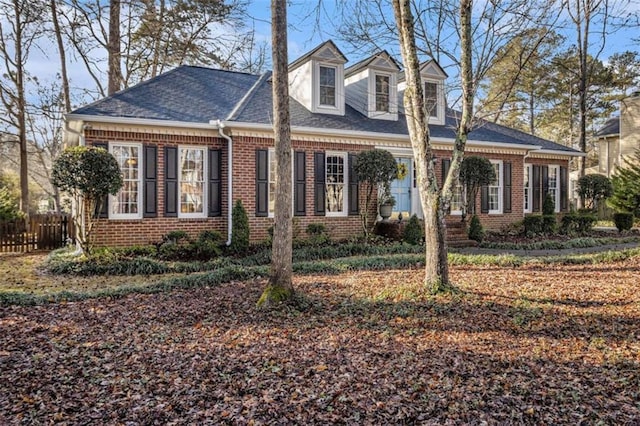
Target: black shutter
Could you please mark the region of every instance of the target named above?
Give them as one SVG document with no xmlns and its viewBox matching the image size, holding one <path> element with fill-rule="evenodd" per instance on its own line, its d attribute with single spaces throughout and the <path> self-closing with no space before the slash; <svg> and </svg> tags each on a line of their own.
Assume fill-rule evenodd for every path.
<svg viewBox="0 0 640 426">
<path fill-rule="evenodd" d="M 532 165 L 533 174 L 533 179 L 532 212 L 539 212 L 541 209 L 541 167 L 538 165 Z"/>
<path fill-rule="evenodd" d="M 222 175 L 221 170 L 222 160 L 221 162 L 222 154 L 220 149 L 209 149 L 208 154 L 209 179 L 208 186 L 208 216 L 211 217 L 221 216 L 222 212 L 221 204 L 222 194 L 222 188 L 221 181 Z"/>
<path fill-rule="evenodd" d="M 302 151 L 296 151 L 294 154 L 294 216 L 306 216 L 306 153 Z"/>
<path fill-rule="evenodd" d="M 488 213 L 489 211 L 489 189 L 488 185 L 483 185 L 480 190 L 481 194 L 481 213 Z M 475 203 L 475 200 L 472 201 Z"/>
<path fill-rule="evenodd" d="M 153 145 L 144 145 L 144 156 L 143 160 L 144 164 L 144 182 L 143 205 L 144 203 L 143 217 L 148 218 L 157 217 L 157 146 Z"/>
<path fill-rule="evenodd" d="M 451 163 L 451 159 L 442 159 L 441 170 L 441 182 L 440 187 L 442 188 L 443 186 L 450 168 Z M 448 215 L 449 214 L 451 210 L 450 205 L 447 210 Z"/>
<path fill-rule="evenodd" d="M 357 174 L 355 170 L 355 164 L 357 159 L 357 155 L 353 154 L 348 154 L 348 172 L 349 174 L 348 179 L 349 183 L 348 188 L 348 215 L 359 215 L 359 202 L 358 179 Z"/>
<path fill-rule="evenodd" d="M 560 208 L 563 212 L 568 210 L 568 173 L 566 167 L 560 167 Z"/>
<path fill-rule="evenodd" d="M 503 165 L 503 213 L 512 213 L 512 168 L 510 162 L 504 162 Z"/>
<path fill-rule="evenodd" d="M 109 195 L 104 197 L 99 205 L 96 205 L 96 211 L 94 212 L 94 216 L 100 218 L 108 218 L 109 206 L 108 199 L 109 201 Z M 95 142 L 91 145 L 96 148 L 104 148 L 107 152 L 109 151 L 107 142 Z"/>
<path fill-rule="evenodd" d="M 165 217 L 178 217 L 178 148 L 167 146 L 164 150 L 165 174 L 164 178 L 165 182 L 165 190 L 164 199 L 165 203 L 164 214 Z"/>
<path fill-rule="evenodd" d="M 268 183 L 269 173 L 269 161 L 268 150 L 259 150 L 256 150 L 256 217 L 267 217 L 269 212 L 269 201 L 268 197 L 269 193 Z"/>
<path fill-rule="evenodd" d="M 541 202 L 543 203 L 549 190 L 549 175 L 548 166 L 541 166 L 542 186 L 542 193 Z"/>
<path fill-rule="evenodd" d="M 442 159 L 441 181 L 441 183 L 440 187 L 443 187 L 448 173 L 450 168 L 451 163 L 451 159 Z"/>
<path fill-rule="evenodd" d="M 325 205 L 326 201 L 325 184 L 325 152 L 316 152 L 314 155 L 314 214 L 320 216 L 324 216 L 326 209 Z"/>
</svg>

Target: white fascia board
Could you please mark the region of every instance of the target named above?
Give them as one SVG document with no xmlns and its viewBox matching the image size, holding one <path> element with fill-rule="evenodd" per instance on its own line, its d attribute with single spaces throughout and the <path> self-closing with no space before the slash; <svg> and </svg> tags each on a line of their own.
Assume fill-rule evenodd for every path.
<svg viewBox="0 0 640 426">
<path fill-rule="evenodd" d="M 296 126 L 291 126 L 291 132 L 294 133 L 316 135 L 320 136 L 324 135 L 334 137 L 338 136 L 359 138 L 362 139 L 379 139 L 409 142 L 408 135 L 400 134 L 356 131 L 351 130 L 331 129 L 324 129 L 312 127 Z M 274 127 L 269 124 L 229 121 L 224 121 L 222 125 L 226 128 L 235 128 L 241 130 L 250 130 L 272 132 Z"/>
<path fill-rule="evenodd" d="M 113 124 L 120 124 L 146 126 L 172 127 L 198 129 L 207 129 L 209 130 L 217 128 L 217 120 L 212 120 L 208 123 L 202 123 L 178 121 L 150 119 L 134 118 L 121 117 L 97 116 L 78 114 L 66 114 L 64 117 L 66 121 L 76 121 L 80 120 L 86 123 L 91 122 Z"/>
<path fill-rule="evenodd" d="M 586 157 L 586 153 L 576 151 L 576 152 L 561 151 L 555 150 L 540 149 L 533 152 L 532 151 L 532 155 L 555 155 L 573 157 Z"/>
</svg>

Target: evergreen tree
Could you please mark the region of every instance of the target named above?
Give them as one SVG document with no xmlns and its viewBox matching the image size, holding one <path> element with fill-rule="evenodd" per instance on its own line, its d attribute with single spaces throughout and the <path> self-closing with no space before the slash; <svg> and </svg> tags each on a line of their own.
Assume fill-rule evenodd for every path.
<svg viewBox="0 0 640 426">
<path fill-rule="evenodd" d="M 617 169 L 612 179 L 613 191 L 613 195 L 608 200 L 608 204 L 619 212 L 624 212 L 633 213 L 636 217 L 640 217 L 640 150 L 636 150 L 632 158 L 624 160 L 625 166 Z"/>
</svg>

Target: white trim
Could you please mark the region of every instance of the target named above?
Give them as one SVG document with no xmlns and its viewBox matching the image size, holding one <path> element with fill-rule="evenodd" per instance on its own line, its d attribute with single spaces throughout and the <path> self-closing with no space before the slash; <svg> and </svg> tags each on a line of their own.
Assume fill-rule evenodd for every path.
<svg viewBox="0 0 640 426">
<path fill-rule="evenodd" d="M 80 121 L 101 123 L 114 124 L 121 124 L 147 126 L 172 127 L 199 129 L 207 129 L 209 130 L 217 128 L 217 120 L 212 120 L 207 123 L 192 122 L 152 119 L 135 118 L 121 117 L 99 116 L 77 114 L 66 114 L 64 117 L 65 121 Z M 89 122 L 84 124 L 86 124 L 90 126 Z"/>
<path fill-rule="evenodd" d="M 344 115 L 345 109 L 345 95 L 344 72 L 344 68 L 342 64 L 336 64 L 323 61 L 313 60 L 312 77 L 313 82 L 312 89 L 312 112 L 317 113 L 337 115 Z M 335 106 L 320 104 L 320 67 L 331 68 L 335 69 Z"/>
<path fill-rule="evenodd" d="M 553 187 L 554 191 L 554 210 L 556 213 L 560 212 L 560 188 L 561 184 L 560 179 L 560 165 L 547 165 L 547 183 L 551 175 L 551 170 L 555 170 L 555 186 Z M 552 188 L 549 183 L 548 191 L 550 191 Z M 546 197 L 546 194 L 543 195 Z"/>
<path fill-rule="evenodd" d="M 523 182 L 523 213 L 532 213 L 533 195 L 533 164 L 524 163 L 523 168 L 523 179 L 524 181 L 524 170 L 528 170 L 528 185 L 529 186 L 525 187 Z M 525 190 L 528 190 L 528 206 L 525 206 Z"/>
<path fill-rule="evenodd" d="M 349 173 L 348 160 L 348 153 L 344 151 L 325 151 L 325 199 L 328 204 L 327 188 L 330 184 L 327 180 L 326 176 L 327 170 L 327 161 L 330 156 L 343 157 L 343 172 L 344 180 L 342 184 L 343 186 L 343 203 L 342 210 L 338 212 L 329 212 L 327 207 L 325 204 L 325 217 L 344 217 L 348 216 L 348 188 L 349 178 L 348 171 Z"/>
<path fill-rule="evenodd" d="M 498 209 L 489 209 L 488 214 L 503 214 L 503 207 L 504 203 L 503 202 L 504 183 L 503 177 L 504 179 L 504 175 L 503 160 L 496 160 L 490 159 L 491 165 L 498 164 L 498 173 L 499 173 L 497 185 L 489 185 L 489 189 L 497 186 L 498 190 Z M 487 201 L 490 205 L 490 194 L 488 193 L 487 195 L 489 198 Z"/>
<path fill-rule="evenodd" d="M 397 92 L 397 73 L 393 72 L 381 71 L 374 69 L 369 69 L 368 88 L 368 100 L 369 106 L 367 111 L 369 118 L 394 121 L 398 121 L 398 108 L 397 101 L 398 97 Z M 388 111 L 381 111 L 377 110 L 377 97 L 376 80 L 377 76 L 386 77 L 388 78 Z"/>
<path fill-rule="evenodd" d="M 232 213 L 233 197 L 233 142 L 231 137 L 224 133 L 224 124 L 219 119 L 215 124 L 218 129 L 218 132 L 220 136 L 227 140 L 228 155 L 227 168 L 228 168 L 227 185 L 228 198 L 227 203 L 227 233 L 228 237 L 226 243 L 227 246 L 231 245 L 232 232 L 233 228 L 233 217 Z"/>
<path fill-rule="evenodd" d="M 267 217 L 271 218 L 275 218 L 275 199 L 273 200 L 274 204 L 274 211 L 270 211 L 270 206 L 271 200 L 270 196 L 271 172 L 271 162 L 272 160 L 277 163 L 277 158 L 275 152 L 275 147 L 270 147 L 272 148 L 268 148 L 267 165 L 268 170 L 267 189 L 267 207 L 268 213 Z M 292 216 L 294 216 L 295 200 L 294 187 L 295 183 L 294 166 L 294 161 L 292 161 L 291 164 L 291 171 L 292 209 Z M 291 156 L 292 160 L 293 160 L 295 156 L 295 152 L 292 148 L 291 152 Z"/>
<path fill-rule="evenodd" d="M 113 154 L 113 148 L 117 146 L 120 147 L 134 147 L 138 149 L 138 162 L 137 167 L 138 175 L 137 184 L 138 182 L 137 201 L 136 199 L 138 213 L 115 213 L 111 211 L 117 202 L 117 198 L 121 191 L 121 189 L 115 196 L 110 194 L 109 196 L 108 217 L 109 220 L 137 220 L 142 219 L 144 206 L 143 203 L 144 177 L 144 167 L 143 148 L 142 143 L 131 142 L 109 141 L 108 146 L 109 153 Z"/>
<path fill-rule="evenodd" d="M 208 157 L 207 146 L 182 145 L 178 145 L 178 177 L 177 181 L 178 185 L 177 197 L 178 201 L 178 218 L 207 218 L 208 212 L 207 195 Z M 181 205 L 182 169 L 181 152 L 184 150 L 200 150 L 203 154 L 203 183 L 202 190 L 203 188 L 202 201 L 202 212 L 188 213 L 182 213 Z"/>
</svg>

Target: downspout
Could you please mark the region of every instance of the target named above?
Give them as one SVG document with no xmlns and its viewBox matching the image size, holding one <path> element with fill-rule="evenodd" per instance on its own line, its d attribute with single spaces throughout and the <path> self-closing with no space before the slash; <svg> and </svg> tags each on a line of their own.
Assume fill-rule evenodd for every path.
<svg viewBox="0 0 640 426">
<path fill-rule="evenodd" d="M 228 238 L 226 242 L 227 247 L 231 245 L 232 231 L 232 225 L 233 227 L 232 219 L 233 197 L 233 147 L 232 138 L 224 132 L 224 124 L 221 120 L 217 120 L 217 124 L 218 130 L 220 136 L 227 140 L 228 146 L 228 185 L 227 183 L 228 189 L 228 219 L 227 217 L 228 225 Z"/>
</svg>

